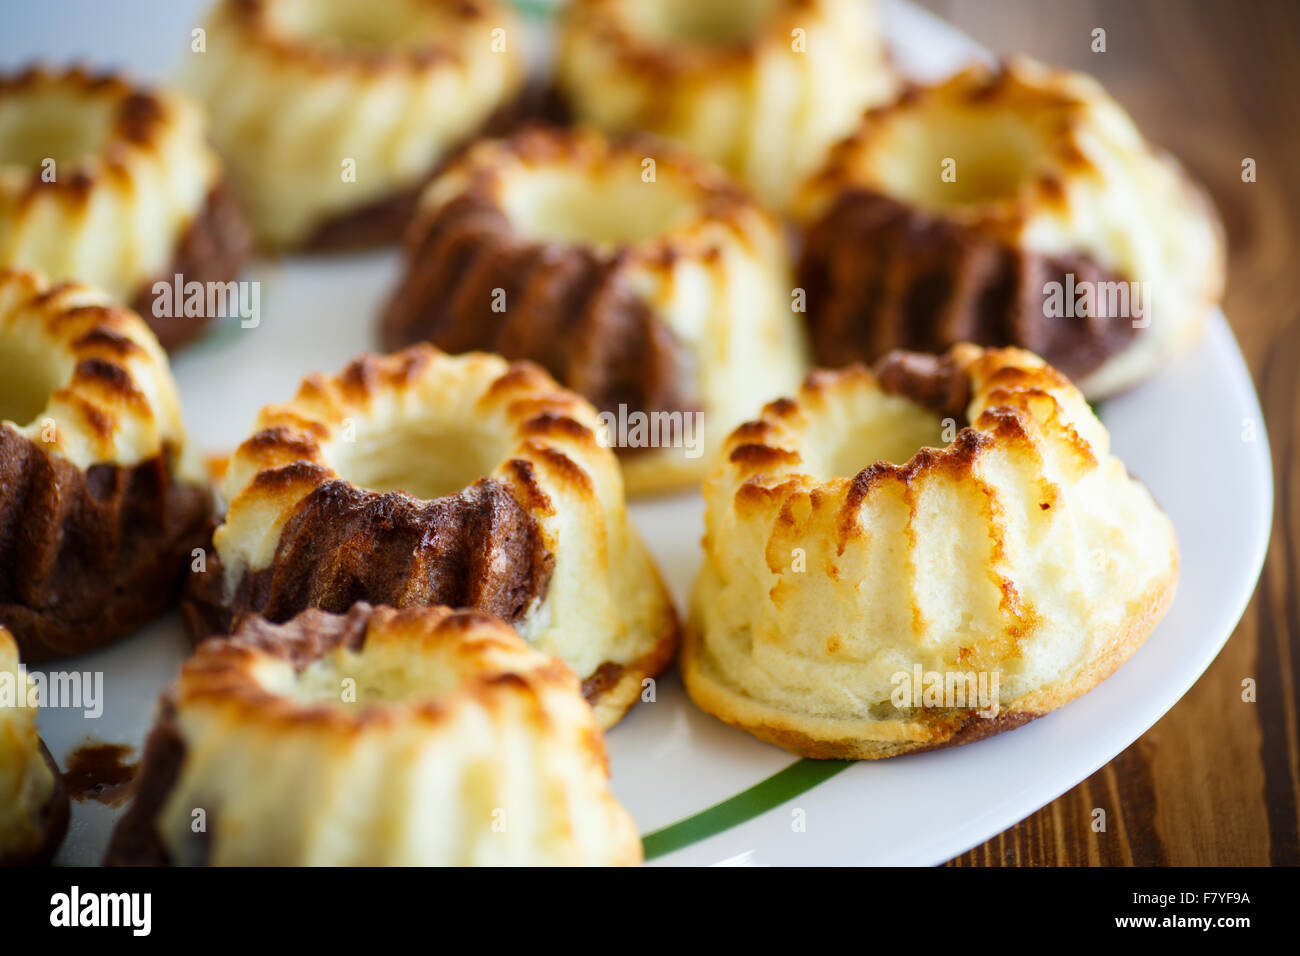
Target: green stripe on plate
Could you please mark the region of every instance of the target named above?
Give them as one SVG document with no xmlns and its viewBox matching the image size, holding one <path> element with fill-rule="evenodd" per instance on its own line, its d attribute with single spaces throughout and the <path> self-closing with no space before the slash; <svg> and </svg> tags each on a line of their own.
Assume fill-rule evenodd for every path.
<svg viewBox="0 0 1300 956">
<path fill-rule="evenodd" d="M 555 0 L 513 0 L 513 5 L 526 16 L 536 19 L 550 19 L 556 10 Z"/>
<path fill-rule="evenodd" d="M 648 861 L 712 836 L 756 817 L 809 790 L 851 766 L 852 761 L 800 759 L 788 767 L 739 794 L 696 814 L 643 836 L 644 856 Z"/>
</svg>

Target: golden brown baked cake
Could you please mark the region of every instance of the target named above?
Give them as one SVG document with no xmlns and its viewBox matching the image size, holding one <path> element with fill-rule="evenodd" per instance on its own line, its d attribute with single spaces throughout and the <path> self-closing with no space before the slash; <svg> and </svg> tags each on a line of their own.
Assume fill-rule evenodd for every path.
<svg viewBox="0 0 1300 956">
<path fill-rule="evenodd" d="M 1109 436 L 1076 388 L 1037 357 L 1016 349 L 986 350 L 963 343 L 941 357 L 891 352 L 873 374 L 860 366 L 814 373 L 796 396 L 769 404 L 760 419 L 736 429 L 706 486 L 705 556 L 683 649 L 682 671 L 688 692 L 703 710 L 793 752 L 813 758 L 876 758 L 965 742 L 1023 724 L 1087 692 L 1128 658 L 1155 627 L 1172 600 L 1177 578 L 1177 545 L 1173 526 L 1146 490 L 1109 451 Z"/>
<path fill-rule="evenodd" d="M 910 89 L 894 104 L 869 112 L 854 135 L 835 147 L 827 167 L 807 185 L 797 213 L 808 230 L 797 280 L 806 293 L 815 360 L 829 366 L 876 359 L 894 347 L 938 353 L 959 341 L 1029 348 L 1071 377 L 1089 398 L 1103 397 L 1145 380 L 1196 339 L 1207 315 L 1220 299 L 1224 280 L 1223 234 L 1209 201 L 1172 159 L 1149 146 L 1122 108 L 1091 78 L 1020 59 L 994 69 L 973 67 L 934 87 Z"/>
<path fill-rule="evenodd" d="M 525 81 L 522 30 L 509 5 L 492 0 L 386 0 L 382 3 L 359 3 L 352 0 L 219 0 L 206 23 L 206 50 L 192 55 L 186 81 L 210 112 L 213 140 L 228 162 L 235 186 L 248 205 L 259 240 L 270 247 L 350 247 L 397 239 L 421 187 L 454 150 L 481 130 L 505 126 Z"/>
<path fill-rule="evenodd" d="M 69 799 L 59 768 L 38 735 L 36 724 L 39 702 L 34 685 L 19 661 L 17 645 L 8 630 L 0 624 L 0 866 L 44 864 L 49 862 L 63 839 L 69 819 Z"/>
<path fill-rule="evenodd" d="M 693 153 L 725 167 L 773 208 L 784 209 L 801 182 L 822 162 L 830 145 L 851 131 L 864 109 L 891 98 L 897 84 L 879 36 L 874 3 L 867 0 L 619 0 L 576 0 L 566 7 L 557 62 L 557 86 L 575 118 L 620 134 L 640 129 L 682 142 Z"/>
<path fill-rule="evenodd" d="M 630 494 L 694 487 L 703 477 L 710 456 L 733 426 L 757 413 L 763 402 L 797 386 L 807 367 L 802 325 L 792 306 L 790 267 L 780 226 L 724 176 L 647 137 L 609 141 L 596 131 L 531 128 L 505 140 L 478 143 L 428 188 L 408 239 L 408 269 L 384 316 L 382 335 L 387 349 L 427 340 L 453 353 L 476 348 L 534 361 L 600 408 L 620 457 Z"/>
<path fill-rule="evenodd" d="M 642 693 L 642 682 L 666 668 L 675 650 L 677 624 L 674 610 L 647 551 L 626 516 L 621 476 L 613 453 L 597 441 L 598 422 L 590 405 L 533 366 L 478 352 L 452 357 L 423 344 L 386 357 L 363 355 L 336 376 L 310 375 L 291 402 L 262 409 L 254 430 L 231 459 L 221 490 L 229 509 L 214 537 L 215 554 L 195 583 L 188 612 L 196 636 L 230 632 L 252 613 L 280 623 L 310 606 L 342 614 L 357 600 L 402 607 L 442 605 L 472 608 L 502 617 L 542 652 L 556 655 L 575 669 L 604 727 L 615 723 Z"/>
<path fill-rule="evenodd" d="M 211 522 L 212 501 L 199 464 L 188 454 L 177 392 L 160 344 L 141 319 L 97 290 L 74 284 L 49 285 L 38 273 L 0 269 L 0 619 L 13 633 L 25 661 L 31 662 L 88 651 L 126 634 L 158 615 L 176 600 L 194 548 L 203 545 Z"/>
<path fill-rule="evenodd" d="M 206 641 L 183 667 L 178 683 L 165 698 L 147 745 L 136 798 L 115 833 L 106 862 L 121 865 L 604 865 L 640 863 L 641 845 L 634 822 L 611 795 L 603 739 L 571 669 L 531 647 L 500 620 L 479 613 L 438 608 L 373 608 L 363 602 L 344 616 L 309 609 L 280 626 L 252 616 L 231 638 Z"/>
<path fill-rule="evenodd" d="M 251 244 L 248 228 L 223 179 L 221 163 L 207 143 L 203 116 L 190 101 L 172 92 L 139 88 L 116 74 L 91 74 L 80 68 L 56 71 L 38 67 L 0 76 L 0 266 L 37 268 L 54 280 L 76 280 L 102 288 L 115 299 L 132 304 L 168 349 L 197 334 L 214 315 L 154 314 L 155 284 L 182 275 L 185 282 L 226 282 L 235 278 Z"/>
</svg>

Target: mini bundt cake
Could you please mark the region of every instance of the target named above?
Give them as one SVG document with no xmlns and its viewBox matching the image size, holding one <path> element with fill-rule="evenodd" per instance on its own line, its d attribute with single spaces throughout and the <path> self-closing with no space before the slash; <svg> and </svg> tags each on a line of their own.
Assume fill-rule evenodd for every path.
<svg viewBox="0 0 1300 956">
<path fill-rule="evenodd" d="M 780 226 L 725 177 L 646 137 L 610 142 L 593 129 L 559 130 L 533 127 L 504 140 L 478 143 L 429 187 L 408 238 L 408 268 L 383 320 L 382 341 L 389 350 L 426 340 L 450 352 L 481 349 L 534 361 L 601 409 L 632 494 L 698 485 L 710 455 L 735 425 L 757 413 L 763 402 L 796 387 L 808 367 L 802 325 L 792 308 L 792 277 Z"/>
<path fill-rule="evenodd" d="M 136 88 L 120 77 L 71 69 L 60 73 L 36 67 L 18 74 L 0 75 L 0 266 L 36 268 L 55 280 L 74 280 L 100 287 L 115 299 L 132 304 L 168 349 L 195 335 L 213 316 L 176 314 L 177 308 L 154 308 L 157 284 L 182 276 L 185 282 L 224 283 L 236 276 L 250 246 L 250 231 L 223 178 L 221 163 L 207 143 L 202 113 L 187 99 L 169 92 Z"/>
<path fill-rule="evenodd" d="M 37 865 L 49 862 L 63 839 L 69 819 L 69 798 L 59 768 L 38 735 L 36 721 L 39 705 L 34 685 L 19 661 L 17 646 L 11 634 L 0 624 L 0 866 Z"/>
<path fill-rule="evenodd" d="M 804 190 L 797 214 L 808 229 L 797 280 L 805 292 L 815 360 L 829 367 L 876 359 L 895 347 L 937 353 L 960 341 L 1030 349 L 1073 379 L 1090 399 L 1102 397 L 1140 382 L 1196 338 L 1204 319 L 1220 298 L 1224 280 L 1223 235 L 1211 204 L 1170 157 L 1154 152 L 1119 105 L 1088 77 L 1019 59 L 995 70 L 975 66 L 934 87 L 909 89 L 895 104 L 868 112 L 856 133 L 835 148 L 827 166 Z"/>
<path fill-rule="evenodd" d="M 205 51 L 195 54 L 185 79 L 210 112 L 212 135 L 251 214 L 259 241 L 271 247 L 347 248 L 398 239 L 422 187 L 453 150 L 481 131 L 508 127 L 525 81 L 522 30 L 509 6 L 492 0 L 387 0 L 378 4 L 347 0 L 219 0 L 206 27 Z"/>
<path fill-rule="evenodd" d="M 502 621 L 480 613 L 439 608 L 379 609 L 359 602 L 345 617 L 309 609 L 280 626 L 252 616 L 231 638 L 206 641 L 185 664 L 148 740 L 135 800 L 115 832 L 105 861 L 111 865 L 611 865 L 640 863 L 641 845 L 634 822 L 611 794 L 603 739 L 572 671 L 559 660 L 534 650 Z"/>
<path fill-rule="evenodd" d="M 192 587 L 188 618 L 197 637 L 230 632 L 253 612 L 280 623 L 309 607 L 342 613 L 358 600 L 401 607 L 442 605 L 473 608 L 503 618 L 539 649 L 562 658 L 584 679 L 584 692 L 606 727 L 617 721 L 642 692 L 642 681 L 666 668 L 675 650 L 678 622 L 655 567 L 626 514 L 621 478 L 615 456 L 596 439 L 601 426 L 592 407 L 534 366 L 476 352 L 452 358 L 422 344 L 388 357 L 362 356 L 336 377 L 310 376 L 291 403 L 266 408 L 228 466 L 222 492 L 230 508 L 213 539 L 215 554 Z"/>
<path fill-rule="evenodd" d="M 783 210 L 800 183 L 823 162 L 829 146 L 852 130 L 863 110 L 890 98 L 898 86 L 878 33 L 874 3 L 864 0 L 689 0 L 574 0 L 567 8 L 557 60 L 557 88 L 573 116 L 616 134 L 644 130 L 681 142 L 693 152 L 728 169 L 772 207 Z"/>
<path fill-rule="evenodd" d="M 50 286 L 38 273 L 0 269 L 0 619 L 13 631 L 24 660 L 31 662 L 87 651 L 126 634 L 158 615 L 177 599 L 194 548 L 202 546 L 211 527 L 212 498 L 199 463 L 187 450 L 177 391 L 160 344 L 141 319 L 97 290 L 69 283 Z"/>
<path fill-rule="evenodd" d="M 941 357 L 893 352 L 872 373 L 860 366 L 812 374 L 795 398 L 770 403 L 760 419 L 736 429 L 706 487 L 705 555 L 682 654 L 682 673 L 690 695 L 703 710 L 793 752 L 813 758 L 874 758 L 962 743 L 1023 724 L 1085 693 L 1122 664 L 1152 631 L 1172 600 L 1178 574 L 1175 529 L 1146 490 L 1109 451 L 1109 436 L 1075 387 L 1039 358 L 1017 349 L 987 350 L 963 343 Z"/>
</svg>

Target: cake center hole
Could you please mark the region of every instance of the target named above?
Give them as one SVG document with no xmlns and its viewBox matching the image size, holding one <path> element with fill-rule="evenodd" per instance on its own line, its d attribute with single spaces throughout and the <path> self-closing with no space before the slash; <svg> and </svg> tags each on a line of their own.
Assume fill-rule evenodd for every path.
<svg viewBox="0 0 1300 956">
<path fill-rule="evenodd" d="M 9 421 L 20 427 L 26 427 L 34 423 L 46 407 L 52 395 L 66 378 L 57 362 L 48 351 L 27 338 L 13 334 L 7 330 L 0 329 L 0 421 Z"/>
<path fill-rule="evenodd" d="M 740 45 L 758 34 L 780 5 L 781 0 L 670 0 L 666 2 L 650 3 L 643 0 L 632 0 L 627 9 L 637 32 L 660 43 L 683 43 L 696 46 L 719 47 Z"/>
<path fill-rule="evenodd" d="M 881 158 L 880 170 L 888 190 L 895 198 L 934 210 L 998 203 L 1016 196 L 1038 171 L 1042 148 L 1037 133 L 1019 118 L 996 111 L 979 110 L 973 115 L 943 111 L 941 115 L 926 117 L 923 122 L 911 120 L 896 122 L 889 131 L 891 146 Z"/>
<path fill-rule="evenodd" d="M 388 644 L 381 644 L 373 648 L 368 646 L 361 652 L 338 648 L 310 664 L 294 677 L 287 667 L 281 679 L 293 682 L 291 687 L 270 688 L 289 693 L 303 704 L 335 704 L 352 707 L 361 707 L 438 699 L 455 691 L 460 678 L 456 663 L 433 648 L 434 653 L 411 653 L 411 647 L 404 648 L 402 653 L 393 653 Z"/>
<path fill-rule="evenodd" d="M 359 3 L 349 0 L 291 0 L 267 5 L 268 15 L 272 29 L 283 36 L 317 46 L 334 48 L 345 52 L 374 53 L 390 50 L 410 50 L 430 46 L 451 26 L 449 19 L 439 11 L 437 4 L 417 3 L 410 0 L 386 0 L 374 3 Z"/>
<path fill-rule="evenodd" d="M 378 492 L 400 491 L 421 499 L 430 500 L 457 493 L 494 470 L 503 454 L 472 425 L 469 417 L 459 420 L 438 420 L 419 414 L 386 423 L 369 422 L 359 419 L 346 423 L 328 450 L 330 464 L 342 479 L 358 487 Z"/>
<path fill-rule="evenodd" d="M 845 419 L 829 420 L 822 423 L 824 433 L 815 445 L 828 449 L 817 476 L 822 481 L 837 477 L 853 477 L 865 468 L 882 461 L 897 464 L 904 464 L 923 447 L 945 447 L 943 421 L 933 412 L 903 397 L 870 392 L 858 400 L 859 404 Z"/>
<path fill-rule="evenodd" d="M 653 182 L 644 182 L 640 157 L 621 157 L 608 168 L 584 171 L 543 169 L 516 176 L 508 186 L 502 199 L 506 214 L 521 237 L 533 241 L 593 245 L 605 248 L 650 241 L 667 233 L 696 214 L 694 204 L 660 167 Z"/>
<path fill-rule="evenodd" d="M 73 168 L 98 153 L 109 137 L 113 123 L 113 110 L 109 103 L 87 104 L 84 98 L 56 88 L 37 90 L 22 97 L 22 102 L 0 96 L 0 166 L 15 166 L 45 174 L 45 181 L 56 183 L 71 177 Z"/>
</svg>

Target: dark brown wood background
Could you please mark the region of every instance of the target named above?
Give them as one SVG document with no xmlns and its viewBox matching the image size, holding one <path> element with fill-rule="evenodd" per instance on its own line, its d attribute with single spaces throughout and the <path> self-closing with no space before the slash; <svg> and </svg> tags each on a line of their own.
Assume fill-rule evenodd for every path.
<svg viewBox="0 0 1300 956">
<path fill-rule="evenodd" d="M 1153 865 L 1300 864 L 1300 726 L 1296 700 L 1300 687 L 1300 286 L 1300 247 L 1295 232 L 1300 206 L 1300 1 L 1282 0 L 919 0 L 927 7 L 1001 55 L 1019 52 L 1096 75 L 1131 112 L 1151 139 L 1171 149 L 1211 191 L 1227 227 L 1230 249 L 1229 281 L 1225 309 L 1255 378 L 1270 435 L 1276 487 L 1274 524 L 1268 559 L 1255 597 L 1231 640 L 1192 691 L 1140 740 L 1078 787 L 991 841 L 952 861 L 951 865 Z M 1242 183 L 1240 165 L 1246 156 L 1257 160 L 1257 182 Z M 1106 29 L 1106 53 L 1091 52 L 1092 30 Z M 1242 702 L 1242 680 L 1257 680 L 1257 702 Z M 1107 832 L 1092 832 L 1092 811 L 1106 809 Z"/>
</svg>

